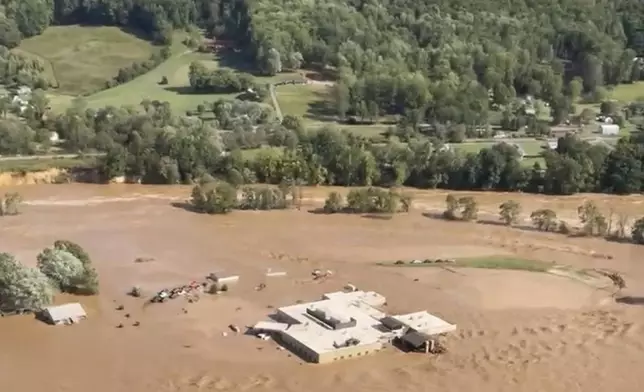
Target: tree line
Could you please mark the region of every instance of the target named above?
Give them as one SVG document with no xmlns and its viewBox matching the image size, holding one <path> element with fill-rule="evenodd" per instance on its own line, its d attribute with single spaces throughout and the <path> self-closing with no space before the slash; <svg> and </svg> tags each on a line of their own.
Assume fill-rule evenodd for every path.
<svg viewBox="0 0 644 392">
<path fill-rule="evenodd" d="M 620 194 L 637 193 L 644 191 L 644 140 L 640 132 L 621 138 L 614 147 L 599 143 L 594 144 L 570 135 L 560 138 L 554 150 L 544 150 L 545 165 L 538 162 L 531 167 L 522 164 L 522 158 L 514 145 L 500 143 L 471 154 L 447 149 L 439 139 L 412 139 L 408 144 L 392 140 L 377 142 L 332 127 L 306 129 L 299 118 L 287 116 L 279 123 L 271 107 L 253 102 L 221 100 L 207 105 L 214 120 L 174 116 L 168 103 L 155 101 L 143 101 L 140 108 L 131 107 L 91 109 L 79 98 L 64 114 L 43 116 L 48 104 L 46 96 L 36 91 L 32 96 L 32 108 L 23 114 L 24 119 L 0 118 L 0 154 L 30 153 L 50 143 L 48 133 L 55 130 L 63 141 L 58 145 L 71 152 L 106 152 L 106 157 L 99 162 L 99 168 L 106 178 L 126 176 L 148 183 L 188 183 L 199 180 L 204 174 L 236 184 L 289 182 L 313 185 L 368 186 L 408 186 L 427 189 L 492 190 L 568 195 L 580 192 L 599 192 Z M 249 156 L 246 149 L 271 145 Z"/>
<path fill-rule="evenodd" d="M 98 293 L 99 289 L 98 276 L 87 253 L 78 244 L 65 240 L 58 240 L 49 248 L 44 249 L 37 257 L 37 268 L 28 267 L 18 261 L 11 255 L 7 253 L 0 253 L 0 308 L 3 312 L 8 311 L 24 310 L 37 311 L 51 304 L 55 292 L 62 292 L 83 295 L 93 295 Z"/>
<path fill-rule="evenodd" d="M 631 216 L 625 213 L 616 213 L 611 209 L 608 215 L 602 212 L 598 205 L 591 201 L 586 201 L 577 208 L 578 217 L 581 227 L 572 227 L 567 221 L 558 219 L 556 212 L 550 209 L 538 209 L 530 213 L 529 218 L 531 223 L 536 230 L 547 232 L 554 232 L 567 235 L 580 235 L 594 237 L 603 237 L 609 240 L 626 241 L 638 244 L 644 244 L 644 216 L 633 221 Z M 442 215 L 443 219 L 477 222 L 479 218 L 479 210 L 477 200 L 472 196 L 457 197 L 450 193 L 446 198 L 446 208 Z M 499 204 L 499 220 L 508 226 L 514 226 L 522 224 L 522 205 L 513 199 Z"/>
</svg>

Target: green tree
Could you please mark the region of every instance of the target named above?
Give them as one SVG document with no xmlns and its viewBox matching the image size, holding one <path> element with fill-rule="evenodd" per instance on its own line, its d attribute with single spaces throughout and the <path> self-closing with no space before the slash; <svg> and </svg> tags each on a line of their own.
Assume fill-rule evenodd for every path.
<svg viewBox="0 0 644 392">
<path fill-rule="evenodd" d="M 11 310 L 26 309 L 35 310 L 39 310 L 52 303 L 53 296 L 53 292 L 52 288 L 49 284 L 48 278 L 37 269 L 26 267 L 18 262 L 12 255 L 5 253 L 0 253 L 0 308 Z"/>
<path fill-rule="evenodd" d="M 506 223 L 506 225 L 510 226 L 517 223 L 519 219 L 521 212 L 521 205 L 517 202 L 513 200 L 510 200 L 503 203 L 499 206 L 500 211 L 499 213 L 502 221 Z"/>
<path fill-rule="evenodd" d="M 85 273 L 84 265 L 80 260 L 70 253 L 63 250 L 47 248 L 37 256 L 38 261 L 37 266 L 39 270 L 51 280 L 55 287 L 64 292 L 74 292 L 76 283 L 81 281 Z"/>
<path fill-rule="evenodd" d="M 197 185 L 193 188 L 191 198 L 191 204 L 197 211 L 209 214 L 223 214 L 230 213 L 237 205 L 237 190 L 231 185 L 224 182 L 218 183 L 210 183 Z"/>
</svg>

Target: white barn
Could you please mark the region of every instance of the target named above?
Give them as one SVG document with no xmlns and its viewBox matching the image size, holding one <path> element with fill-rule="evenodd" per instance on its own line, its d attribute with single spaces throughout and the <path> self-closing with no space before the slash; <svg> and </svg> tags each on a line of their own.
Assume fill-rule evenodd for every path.
<svg viewBox="0 0 644 392">
<path fill-rule="evenodd" d="M 70 303 L 62 305 L 47 307 L 42 311 L 42 315 L 45 321 L 53 325 L 70 324 L 75 324 L 87 318 L 87 314 L 83 308 L 79 303 Z"/>
<path fill-rule="evenodd" d="M 615 136 L 619 134 L 619 130 L 620 130 L 619 126 L 616 124 L 602 124 L 599 126 L 599 130 L 602 135 L 609 136 Z"/>
</svg>

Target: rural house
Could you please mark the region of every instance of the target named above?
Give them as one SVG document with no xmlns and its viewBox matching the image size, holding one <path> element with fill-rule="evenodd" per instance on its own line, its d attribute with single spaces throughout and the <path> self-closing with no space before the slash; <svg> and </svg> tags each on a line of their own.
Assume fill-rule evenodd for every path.
<svg viewBox="0 0 644 392">
<path fill-rule="evenodd" d="M 64 325 L 74 324 L 79 322 L 88 316 L 82 306 L 78 303 L 69 303 L 63 305 L 47 307 L 42 312 L 42 319 L 50 324 L 57 325 L 66 324 Z"/>
</svg>

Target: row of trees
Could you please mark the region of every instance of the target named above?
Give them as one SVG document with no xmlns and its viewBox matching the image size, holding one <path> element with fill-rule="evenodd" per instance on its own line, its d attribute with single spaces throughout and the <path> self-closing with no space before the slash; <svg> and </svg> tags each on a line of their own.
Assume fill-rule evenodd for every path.
<svg viewBox="0 0 644 392">
<path fill-rule="evenodd" d="M 529 217 L 532 224 L 537 230 L 547 232 L 556 232 L 568 235 L 572 234 L 596 237 L 603 237 L 613 240 L 627 240 L 639 244 L 644 244 L 644 217 L 632 222 L 628 214 L 622 213 L 616 214 L 611 210 L 608 216 L 604 215 L 596 204 L 591 201 L 587 201 L 577 208 L 579 221 L 581 226 L 577 228 L 572 227 L 564 220 L 559 220 L 555 211 L 548 209 L 539 209 L 532 212 Z M 451 194 L 446 197 L 446 209 L 443 214 L 444 218 L 450 220 L 478 221 L 478 204 L 474 197 L 464 197 L 458 198 Z M 521 224 L 522 206 L 514 200 L 509 200 L 499 205 L 499 218 L 504 224 L 511 226 Z"/>
<path fill-rule="evenodd" d="M 171 56 L 171 50 L 170 46 L 165 46 L 160 50 L 152 54 L 148 60 L 140 62 L 136 62 L 129 66 L 119 69 L 116 77 L 106 82 L 106 88 L 110 88 L 122 84 L 126 83 L 137 77 L 142 75 L 155 68 Z"/>
<path fill-rule="evenodd" d="M 52 248 L 47 248 L 38 255 L 37 268 L 30 268 L 20 263 L 11 255 L 7 253 L 0 253 L 0 309 L 4 311 L 23 310 L 23 309 L 35 311 L 52 304 L 53 296 L 56 291 L 85 295 L 97 294 L 99 289 L 98 276 L 87 253 L 77 244 L 63 239 L 55 242 Z"/>
<path fill-rule="evenodd" d="M 272 210 L 285 209 L 292 205 L 300 208 L 302 200 L 300 187 L 280 183 L 280 187 L 256 186 L 246 186 L 239 189 L 233 184 L 211 180 L 206 180 L 194 187 L 191 193 L 190 205 L 195 211 L 210 214 L 222 214 L 231 213 L 234 209 L 245 210 Z"/>
<path fill-rule="evenodd" d="M 72 152 L 107 152 L 99 164 L 100 171 L 108 178 L 125 175 L 149 183 L 189 183 L 199 179 L 205 174 L 237 184 L 258 182 L 276 184 L 287 182 L 315 185 L 368 186 L 410 186 L 420 188 L 437 188 L 461 190 L 495 190 L 568 195 L 580 192 L 600 192 L 626 194 L 644 191 L 644 138 L 639 132 L 623 138 L 613 147 L 600 143 L 593 144 L 573 136 L 560 138 L 556 149 L 543 152 L 545 167 L 538 163 L 531 167 L 523 165 L 520 154 L 514 146 L 500 143 L 475 153 L 446 150 L 439 140 L 427 139 L 413 140 L 404 144 L 395 141 L 377 142 L 329 127 L 307 131 L 299 119 L 287 115 L 280 124 L 271 108 L 254 102 L 220 101 L 208 106 L 216 121 L 173 116 L 169 103 L 145 100 L 140 107 L 88 109 L 80 99 L 64 114 L 42 116 L 48 104 L 45 94 L 33 92 L 31 109 L 24 112 L 24 120 L 0 119 L 0 154 L 32 152 L 35 145 L 47 145 L 49 131 L 56 131 L 63 141 L 61 146 Z M 275 147 L 247 156 L 241 148 L 255 148 L 267 144 Z"/>
<path fill-rule="evenodd" d="M 375 187 L 367 187 L 369 188 L 352 189 L 348 194 L 345 201 L 344 197 L 338 192 L 331 192 L 328 196 L 322 209 L 323 212 L 328 214 L 339 213 L 392 213 L 407 212 L 411 209 L 412 201 L 411 195 L 391 189 L 387 190 Z"/>
<path fill-rule="evenodd" d="M 200 62 L 196 61 L 190 64 L 189 75 L 190 86 L 194 89 L 195 92 L 216 94 L 235 93 L 251 89 L 256 88 L 253 76 L 246 73 L 236 72 L 226 68 L 209 69 Z"/>
</svg>

